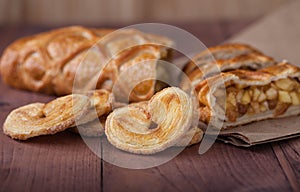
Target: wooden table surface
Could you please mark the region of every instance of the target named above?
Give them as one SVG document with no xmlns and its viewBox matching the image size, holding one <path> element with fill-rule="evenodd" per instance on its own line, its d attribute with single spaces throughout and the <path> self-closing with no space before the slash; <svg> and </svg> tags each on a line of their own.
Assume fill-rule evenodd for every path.
<svg viewBox="0 0 300 192">
<path fill-rule="evenodd" d="M 300 191 L 299 185 L 300 181 L 300 138 L 256 146 L 249 148 L 240 148 L 217 141 L 208 152 L 202 155 L 198 154 L 198 145 L 187 148 L 176 157 L 167 163 L 153 168 L 138 170 L 134 170 L 117 167 L 98 158 L 85 144 L 80 136 L 67 131 L 51 136 L 43 136 L 34 138 L 24 142 L 15 141 L 4 135 L 1 130 L 0 135 L 0 191 L 95 191 Z M 181 25 L 176 25 L 190 32 L 199 38 L 208 46 L 217 45 L 248 25 L 250 21 L 233 21 L 227 22 L 194 23 Z M 45 102 L 54 98 L 50 96 L 13 89 L 5 85 L 0 80 L 0 125 L 1 127 L 8 113 L 15 108 L 33 102 Z M 46 27 L 0 27 L 0 52 L 12 41 L 19 37 L 46 30 Z"/>
</svg>

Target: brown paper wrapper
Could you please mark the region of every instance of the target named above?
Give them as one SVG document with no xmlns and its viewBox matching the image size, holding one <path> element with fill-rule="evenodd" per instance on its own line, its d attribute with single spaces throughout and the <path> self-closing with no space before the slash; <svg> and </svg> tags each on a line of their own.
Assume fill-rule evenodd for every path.
<svg viewBox="0 0 300 192">
<path fill-rule="evenodd" d="M 270 119 L 252 123 L 238 127 L 222 131 L 219 133 L 218 140 L 224 141 L 225 143 L 229 143 L 237 146 L 248 147 L 259 144 L 267 143 L 275 141 L 278 141 L 295 137 L 300 136 L 300 116 L 289 117 L 276 119 Z"/>
</svg>

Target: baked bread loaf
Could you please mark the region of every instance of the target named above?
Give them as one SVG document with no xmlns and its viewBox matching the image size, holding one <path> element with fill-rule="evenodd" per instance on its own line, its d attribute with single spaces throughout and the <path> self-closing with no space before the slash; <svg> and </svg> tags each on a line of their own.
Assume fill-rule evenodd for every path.
<svg viewBox="0 0 300 192">
<path fill-rule="evenodd" d="M 224 121 L 223 125 L 223 129 L 225 129 L 248 123 L 265 119 L 291 116 L 300 114 L 300 68 L 287 63 L 279 63 L 279 64 L 260 69 L 256 71 L 242 70 L 237 70 L 224 73 L 211 77 L 200 83 L 196 89 L 199 89 L 198 97 L 200 104 L 200 120 L 204 122 L 208 123 L 212 117 L 216 118 L 221 121 Z M 213 126 L 215 121 L 211 121 Z"/>
<path fill-rule="evenodd" d="M 43 93 L 61 95 L 71 94 L 74 85 L 75 77 L 79 83 L 75 88 L 84 89 L 103 89 L 111 90 L 114 83 L 122 71 L 138 62 L 144 62 L 150 59 L 154 61 L 168 58 L 173 42 L 167 38 L 144 33 L 134 29 L 127 29 L 115 31 L 108 29 L 95 29 L 76 26 L 58 29 L 32 36 L 19 39 L 14 42 L 5 49 L 0 62 L 1 75 L 4 82 L 13 87 Z M 130 100 L 135 101 L 150 99 L 154 92 L 155 80 L 150 81 L 146 81 L 136 87 L 130 96 Z M 145 79 L 155 74 L 155 63 L 150 66 L 148 66 L 146 62 L 140 70 L 145 71 L 152 71 L 145 74 Z M 127 91 L 125 87 L 121 87 L 120 89 Z"/>
<path fill-rule="evenodd" d="M 105 132 L 108 140 L 111 144 L 120 149 L 126 151 L 139 154 L 151 154 L 162 151 L 167 148 L 173 146 L 183 137 L 190 127 L 191 125 L 193 114 L 193 106 L 191 98 L 184 92 L 178 88 L 172 87 L 161 90 L 153 96 L 150 101 L 141 102 L 137 103 L 133 103 L 125 107 L 115 109 L 108 117 L 105 126 Z"/>
<path fill-rule="evenodd" d="M 265 55 L 258 50 L 248 45 L 244 44 L 233 43 L 231 44 L 226 44 L 208 48 L 208 49 L 194 56 L 190 62 L 186 64 L 183 70 L 187 77 L 182 79 L 181 86 L 185 91 L 192 86 L 197 84 L 205 78 L 209 77 L 221 72 L 234 70 L 237 69 L 242 69 L 255 70 L 272 65 L 276 63 L 271 57 Z"/>
</svg>

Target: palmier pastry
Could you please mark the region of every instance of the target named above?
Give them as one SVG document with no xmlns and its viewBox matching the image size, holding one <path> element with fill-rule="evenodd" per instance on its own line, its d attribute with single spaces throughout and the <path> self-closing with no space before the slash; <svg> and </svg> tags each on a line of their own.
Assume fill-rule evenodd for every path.
<svg viewBox="0 0 300 192">
<path fill-rule="evenodd" d="M 187 77 L 182 79 L 181 86 L 186 91 L 190 86 L 190 82 L 194 85 L 206 78 L 218 73 L 225 71 L 229 71 L 237 69 L 242 69 L 255 70 L 275 64 L 275 62 L 272 58 L 265 55 L 256 49 L 248 45 L 235 43 L 233 44 L 226 44 L 212 47 L 200 53 L 193 58 L 191 62 L 186 65 L 183 70 Z"/>
<path fill-rule="evenodd" d="M 279 63 L 279 64 L 267 67 L 256 71 L 242 70 L 237 70 L 220 74 L 201 82 L 196 89 L 199 89 L 198 98 L 200 102 L 200 120 L 208 123 L 212 117 L 224 120 L 223 129 L 265 119 L 284 117 L 300 114 L 300 85 L 299 81 L 300 75 L 300 68 L 287 63 Z"/>
<path fill-rule="evenodd" d="M 122 71 L 138 62 L 144 62 L 141 68 L 142 71 L 152 71 L 145 74 L 144 79 L 151 79 L 156 70 L 154 64 L 148 66 L 146 61 L 151 59 L 152 63 L 160 59 L 166 59 L 169 55 L 170 51 L 169 47 L 173 46 L 173 42 L 167 38 L 144 33 L 133 29 L 124 29 L 116 31 L 105 29 L 94 29 L 75 26 L 58 29 L 43 33 L 34 36 L 22 38 L 14 42 L 5 49 L 0 62 L 1 74 L 4 82 L 16 88 L 45 93 L 50 94 L 63 95 L 72 93 L 75 77 L 79 85 L 75 88 L 87 89 L 85 86 L 91 85 L 90 89 L 106 89 L 111 90 L 114 83 Z M 148 99 L 153 95 L 154 91 L 155 81 L 148 80 L 137 85 L 130 96 L 129 100 L 136 101 Z M 125 87 L 121 87 L 121 89 L 127 91 Z"/>
<path fill-rule="evenodd" d="M 167 148 L 175 145 L 178 141 L 186 132 L 190 127 L 193 114 L 193 106 L 192 101 L 188 95 L 178 88 L 171 87 L 162 90 L 154 95 L 149 102 L 144 102 L 134 103 L 122 108 L 115 109 L 107 118 L 105 126 L 105 132 L 108 140 L 111 144 L 120 149 L 126 151 L 139 154 L 151 154 L 162 151 Z"/>
<path fill-rule="evenodd" d="M 53 134 L 64 130 L 68 128 L 75 123 L 75 121 L 85 115 L 88 111 L 90 106 L 90 102 L 89 98 L 83 95 L 77 95 L 75 94 L 62 97 L 54 100 L 46 104 L 42 103 L 35 103 L 24 106 L 16 109 L 11 112 L 7 117 L 4 123 L 3 128 L 4 133 L 15 139 L 24 140 L 35 136 Z"/>
</svg>

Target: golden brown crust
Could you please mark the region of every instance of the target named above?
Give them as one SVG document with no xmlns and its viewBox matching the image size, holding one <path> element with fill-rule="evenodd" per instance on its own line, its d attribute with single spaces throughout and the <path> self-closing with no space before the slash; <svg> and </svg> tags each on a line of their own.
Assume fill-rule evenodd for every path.
<svg viewBox="0 0 300 192">
<path fill-rule="evenodd" d="M 155 88 L 156 68 L 157 58 L 158 60 L 161 56 L 160 46 L 150 45 L 141 45 L 143 46 L 134 47 L 124 51 L 121 53 L 116 61 L 110 64 L 110 68 L 118 69 L 119 70 L 112 73 L 104 70 L 103 75 L 103 81 L 98 81 L 97 87 L 102 87 L 109 78 L 108 76 L 114 76 L 111 78 L 115 83 L 113 88 L 109 88 L 107 89 L 112 90 L 115 96 L 117 101 L 138 101 L 149 100 L 154 93 Z M 124 60 L 129 62 L 123 62 Z"/>
<path fill-rule="evenodd" d="M 222 62 L 229 59 L 233 59 L 234 58 L 242 55 L 246 55 L 250 53 L 253 53 L 262 54 L 260 51 L 254 48 L 249 45 L 237 43 L 231 43 L 229 44 L 225 44 L 212 47 L 211 47 L 204 51 L 194 56 L 192 59 L 193 62 L 190 62 L 185 66 L 184 71 L 187 75 L 188 74 L 192 71 L 198 66 L 204 65 L 209 62 L 220 61 Z"/>
<path fill-rule="evenodd" d="M 255 70 L 275 64 L 275 62 L 272 58 L 265 55 L 256 49 L 248 45 L 242 44 L 227 44 L 209 48 L 202 52 L 197 55 L 185 66 L 184 71 L 188 77 L 182 80 L 181 86 L 184 90 L 188 89 L 190 82 L 200 81 L 204 78 L 206 78 L 224 71 L 230 71 L 238 69 L 246 69 Z"/>
<path fill-rule="evenodd" d="M 81 27 L 70 27 L 54 30 L 29 37 L 22 38 L 14 42 L 6 48 L 1 59 L 1 70 L 3 81 L 14 87 L 52 94 L 55 93 L 53 82 L 54 78 L 63 67 L 66 62 L 74 57 L 78 53 L 86 49 L 90 48 L 93 44 L 99 40 L 99 37 L 91 30 Z"/>
<path fill-rule="evenodd" d="M 214 76 L 203 81 L 199 84 L 198 88 L 199 90 L 198 97 L 200 105 L 204 106 L 202 110 L 206 109 L 210 109 L 214 108 L 216 113 L 225 106 L 219 106 L 213 93 L 221 86 L 225 86 L 226 88 L 232 85 L 236 85 L 242 88 L 237 88 L 237 91 L 241 89 L 242 91 L 245 88 L 253 87 L 270 85 L 271 82 L 275 82 L 275 85 L 280 80 L 284 80 L 288 78 L 297 79 L 294 81 L 299 81 L 300 75 L 300 68 L 287 63 L 279 63 L 279 64 L 263 68 L 257 71 L 241 70 L 237 70 L 224 73 Z M 237 118 L 236 117 L 232 118 L 229 117 L 228 121 L 234 121 L 234 123 L 224 123 L 223 128 L 235 126 L 251 122 L 268 118 L 275 118 L 281 116 L 286 116 L 299 114 L 300 112 L 299 106 L 292 106 L 290 111 L 286 109 L 291 105 L 286 105 L 284 106 L 280 106 L 280 109 L 271 110 L 264 109 L 264 106 L 262 106 L 264 112 L 259 111 L 253 112 L 258 114 L 247 114 Z M 208 122 L 211 115 L 207 115 L 207 110 L 206 113 L 200 114 L 201 117 L 204 122 Z M 245 111 L 242 107 L 246 108 L 249 103 L 249 98 L 248 101 L 245 105 L 238 106 L 241 113 L 245 113 Z M 226 100 L 230 99 L 230 95 L 226 95 Z M 274 99 L 280 100 L 280 92 L 279 96 Z M 281 111 L 279 116 L 279 110 L 284 109 L 284 111 Z M 264 97 L 263 99 L 268 96 L 260 94 Z M 282 95 L 286 94 L 284 89 Z M 251 102 L 250 104 L 252 105 L 256 104 Z M 236 116 L 236 114 L 228 114 L 231 115 Z M 214 114 L 212 115 L 219 116 L 218 114 Z M 298 100 L 296 96 L 296 100 L 298 104 Z M 235 96 L 237 95 L 233 93 Z M 298 111 L 296 108 L 298 107 Z"/>
<path fill-rule="evenodd" d="M 155 59 L 166 58 L 170 50 L 163 46 L 172 46 L 173 42 L 166 38 L 144 33 L 133 29 L 128 29 L 112 32 L 115 30 L 107 29 L 95 29 L 74 26 L 54 30 L 29 37 L 22 38 L 14 42 L 6 48 L 0 62 L 1 74 L 4 82 L 14 87 L 28 90 L 50 94 L 63 95 L 72 93 L 73 86 L 76 72 L 80 73 L 78 81 L 84 85 L 89 83 L 94 75 L 98 79 L 100 69 L 103 69 L 107 61 L 109 61 L 96 83 L 98 87 L 90 87 L 93 89 L 110 88 L 109 81 L 114 82 L 119 75 L 119 67 L 126 63 L 133 58 L 129 55 L 137 55 L 145 50 L 149 52 L 154 51 L 152 54 Z M 124 52 L 121 57 L 116 57 L 117 53 Z M 132 100 L 139 100 L 138 95 Z M 152 46 L 151 43 L 158 44 Z M 131 49 L 132 45 L 136 47 Z M 80 65 L 83 60 L 84 62 Z"/>
<path fill-rule="evenodd" d="M 35 136 L 53 134 L 64 130 L 70 127 L 77 120 L 87 113 L 90 106 L 90 102 L 88 97 L 82 95 L 78 95 L 70 95 L 56 99 L 46 104 L 40 103 L 35 103 L 24 106 L 16 109 L 11 112 L 7 117 L 4 123 L 3 128 L 4 133 L 15 139 L 24 140 Z"/>
</svg>

